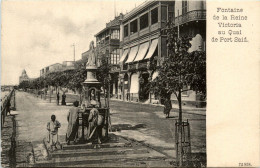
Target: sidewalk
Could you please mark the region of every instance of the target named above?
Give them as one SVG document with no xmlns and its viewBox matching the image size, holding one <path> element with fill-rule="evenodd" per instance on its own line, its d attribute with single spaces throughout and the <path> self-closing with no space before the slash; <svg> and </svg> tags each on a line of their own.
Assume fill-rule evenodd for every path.
<svg viewBox="0 0 260 168">
<path fill-rule="evenodd" d="M 183 113 L 197 114 L 200 115 L 206 115 L 206 108 L 199 108 L 192 106 L 183 105 L 182 107 L 183 111 Z M 148 105 L 149 106 L 164 107 L 164 105 L 160 104 L 154 104 L 143 102 L 124 101 L 120 99 L 111 98 L 110 101 L 119 101 L 127 103 L 138 104 Z M 172 112 L 175 111 L 179 111 L 179 109 L 178 104 L 172 104 Z"/>
<path fill-rule="evenodd" d="M 182 105 L 183 113 L 193 114 L 202 115 L 206 115 L 206 107 L 204 108 L 199 108 L 192 106 L 186 105 Z M 110 101 L 116 101 L 128 103 L 135 104 L 140 104 L 149 106 L 164 107 L 164 105 L 160 104 L 155 104 L 143 102 L 126 101 L 120 100 L 122 99 L 111 98 Z M 79 95 L 70 93 L 68 93 L 66 94 L 67 98 L 66 99 L 67 105 L 72 104 L 73 101 L 79 100 Z M 178 104 L 172 104 L 172 112 L 175 111 L 179 111 L 179 109 Z"/>
</svg>

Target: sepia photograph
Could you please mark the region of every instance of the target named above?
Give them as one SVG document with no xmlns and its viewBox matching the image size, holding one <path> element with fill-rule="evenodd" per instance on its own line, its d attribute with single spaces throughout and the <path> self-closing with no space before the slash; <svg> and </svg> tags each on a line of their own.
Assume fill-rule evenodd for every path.
<svg viewBox="0 0 260 168">
<path fill-rule="evenodd" d="M 1 167 L 207 167 L 206 124 L 207 91 L 206 66 L 206 40 L 207 6 L 205 1 L 179 0 L 156 1 L 150 0 L 106 0 L 64 1 L 44 0 L 32 1 L 2 0 L 1 5 Z"/>
</svg>

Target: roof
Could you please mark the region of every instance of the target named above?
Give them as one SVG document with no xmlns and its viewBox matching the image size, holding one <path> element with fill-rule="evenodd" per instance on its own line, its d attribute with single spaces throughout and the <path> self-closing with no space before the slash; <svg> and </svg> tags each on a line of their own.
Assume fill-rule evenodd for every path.
<svg viewBox="0 0 260 168">
<path fill-rule="evenodd" d="M 125 21 L 132 17 L 144 9 L 144 8 L 149 6 L 153 4 L 153 3 L 157 3 L 161 1 L 147 0 L 141 4 L 133 9 L 131 11 L 124 15 L 124 17 L 123 21 Z"/>
<path fill-rule="evenodd" d="M 107 27 L 103 29 L 95 35 L 94 34 L 95 37 L 101 34 L 107 30 L 111 28 L 120 28 L 120 25 L 115 25 L 117 26 L 113 26 Z"/>
<path fill-rule="evenodd" d="M 124 19 L 123 18 L 123 14 L 121 12 L 120 15 L 116 17 L 112 20 L 110 22 L 106 23 L 106 27 L 100 31 L 95 35 L 95 37 L 99 35 L 110 28 L 120 28 L 120 20 Z"/>
</svg>

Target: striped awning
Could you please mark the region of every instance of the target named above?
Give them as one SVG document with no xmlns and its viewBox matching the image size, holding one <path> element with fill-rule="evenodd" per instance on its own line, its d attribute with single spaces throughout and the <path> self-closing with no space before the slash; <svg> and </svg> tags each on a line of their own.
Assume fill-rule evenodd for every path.
<svg viewBox="0 0 260 168">
<path fill-rule="evenodd" d="M 150 59 L 153 55 L 158 45 L 158 39 L 154 39 L 151 44 L 148 52 L 145 58 L 143 59 Z"/>
<path fill-rule="evenodd" d="M 124 62 L 124 61 L 126 58 L 128 54 L 128 49 L 125 49 L 122 56 L 121 57 L 119 61 L 119 63 Z"/>
<path fill-rule="evenodd" d="M 135 58 L 138 51 L 138 46 L 135 46 L 131 48 L 130 51 L 127 61 L 124 63 L 129 63 L 133 62 L 133 61 Z"/>
<path fill-rule="evenodd" d="M 148 42 L 141 44 L 139 48 L 138 53 L 134 61 L 138 61 L 143 60 L 146 54 L 149 47 L 149 42 Z"/>
</svg>

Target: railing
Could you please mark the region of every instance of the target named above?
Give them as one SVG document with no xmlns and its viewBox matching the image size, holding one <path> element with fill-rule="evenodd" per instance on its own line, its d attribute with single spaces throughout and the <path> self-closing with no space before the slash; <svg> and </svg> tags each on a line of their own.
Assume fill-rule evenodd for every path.
<svg viewBox="0 0 260 168">
<path fill-rule="evenodd" d="M 136 64 L 130 64 L 132 65 L 127 65 L 129 66 L 128 69 L 130 71 L 134 71 L 138 68 L 136 68 Z"/>
<path fill-rule="evenodd" d="M 202 20 L 206 20 L 206 10 L 193 10 L 195 11 L 190 11 L 182 15 L 179 15 L 181 16 L 175 18 L 175 23 L 178 24 L 176 23 L 183 24 L 191 21 Z"/>
<path fill-rule="evenodd" d="M 7 116 L 7 112 L 10 110 L 11 106 L 11 104 L 13 108 L 15 108 L 15 90 L 13 89 L 14 90 L 10 91 L 8 95 L 2 99 L 1 104 L 1 130 L 3 127 L 3 125 L 5 121 L 5 117 Z M 13 103 L 12 105 L 11 103 L 13 97 Z"/>
<path fill-rule="evenodd" d="M 143 62 L 138 64 L 138 68 L 139 70 L 146 69 L 147 69 L 147 62 Z"/>
</svg>

